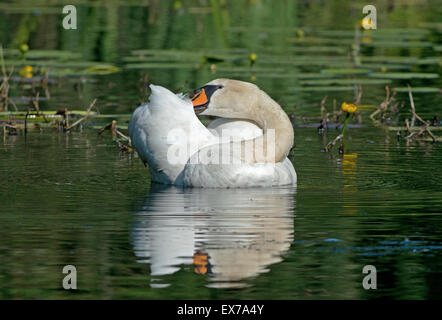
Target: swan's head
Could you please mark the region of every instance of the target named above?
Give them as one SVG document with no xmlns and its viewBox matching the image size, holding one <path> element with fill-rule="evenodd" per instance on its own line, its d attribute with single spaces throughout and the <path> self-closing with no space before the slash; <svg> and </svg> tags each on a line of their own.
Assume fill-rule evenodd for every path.
<svg viewBox="0 0 442 320">
<path fill-rule="evenodd" d="M 196 114 L 230 118 L 250 118 L 252 112 L 258 98 L 258 94 L 262 91 L 255 85 L 250 83 L 237 80 L 225 79 L 217 79 L 208 83 L 202 87 L 195 90 L 191 96 L 191 98 L 194 108 Z"/>
</svg>

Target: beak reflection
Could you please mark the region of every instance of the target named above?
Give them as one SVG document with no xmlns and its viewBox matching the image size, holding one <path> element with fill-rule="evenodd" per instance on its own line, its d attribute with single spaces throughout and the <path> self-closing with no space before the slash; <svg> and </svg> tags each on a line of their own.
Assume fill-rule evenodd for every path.
<svg viewBox="0 0 442 320">
<path fill-rule="evenodd" d="M 139 263 L 150 263 L 152 286 L 168 286 L 167 279 L 180 270 L 182 265 L 192 265 L 191 271 L 207 278 L 207 287 L 226 287 L 230 288 L 247 286 L 247 280 L 268 271 L 269 266 L 282 261 L 281 255 L 289 249 L 293 241 L 294 229 L 293 224 L 296 187 L 243 189 L 225 189 L 221 192 L 216 189 L 181 189 L 174 187 L 153 184 L 149 195 L 135 215 L 135 221 L 131 230 L 132 245 Z"/>
</svg>

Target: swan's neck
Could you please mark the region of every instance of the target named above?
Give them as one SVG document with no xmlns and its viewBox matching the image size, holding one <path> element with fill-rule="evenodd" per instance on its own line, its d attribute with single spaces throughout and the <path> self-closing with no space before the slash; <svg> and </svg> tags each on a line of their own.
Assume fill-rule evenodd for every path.
<svg viewBox="0 0 442 320">
<path fill-rule="evenodd" d="M 253 109 L 251 120 L 255 121 L 263 130 L 263 135 L 254 139 L 254 145 L 255 153 L 251 159 L 249 154 L 249 161 L 258 163 L 263 162 L 281 162 L 288 154 L 293 145 L 294 139 L 294 133 L 292 124 L 288 116 L 276 102 L 264 92 L 260 91 L 257 101 L 257 105 Z M 263 150 L 262 152 L 257 150 Z"/>
</svg>

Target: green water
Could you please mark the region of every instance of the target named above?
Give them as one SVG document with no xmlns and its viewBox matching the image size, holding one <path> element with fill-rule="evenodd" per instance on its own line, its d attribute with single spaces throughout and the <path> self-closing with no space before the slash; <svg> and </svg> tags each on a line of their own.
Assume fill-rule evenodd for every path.
<svg viewBox="0 0 442 320">
<path fill-rule="evenodd" d="M 135 153 L 122 153 L 108 132 L 99 137 L 92 125 L 103 125 L 110 119 L 86 121 L 82 129 L 66 133 L 51 128 L 31 129 L 27 135 L 0 135 L 0 299 L 417 299 L 441 298 L 442 242 L 442 206 L 441 145 L 423 141 L 407 143 L 384 125 L 376 125 L 367 117 L 374 109 L 362 111 L 363 127 L 346 129 L 346 155 L 339 155 L 336 146 L 330 155 L 320 150 L 340 132 L 332 128 L 320 136 L 315 128 L 301 127 L 303 115 L 310 124 L 320 122 L 320 100 L 327 95 L 326 109 L 331 111 L 343 101 L 353 102 L 357 83 L 362 83 L 362 105 L 377 105 L 384 100 L 386 83 L 393 88 L 424 88 L 413 93 L 417 111 L 426 120 L 441 112 L 440 87 L 441 9 L 433 2 L 409 5 L 375 3 L 378 11 L 378 30 L 362 34 L 357 73 L 353 67 L 354 24 L 361 19 L 363 2 L 327 1 L 296 2 L 244 1 L 166 1 L 136 2 L 77 3 L 79 30 L 62 30 L 61 7 L 44 1 L 33 2 L 0 3 L 0 41 L 7 52 L 25 41 L 31 48 L 25 64 L 49 67 L 50 98 L 39 101 L 41 110 L 85 110 L 92 100 L 98 97 L 97 108 L 103 114 L 129 114 L 148 96 L 148 81 L 175 90 L 190 91 L 219 76 L 256 82 L 290 113 L 295 109 L 295 146 L 292 159 L 298 175 L 297 188 L 226 190 L 180 189 L 150 184 L 149 173 Z M 14 97 L 19 111 L 31 107 L 27 98 L 44 89 L 19 80 L 11 82 L 10 97 Z M 83 67 L 67 67 L 76 61 L 93 65 L 104 63 L 118 66 L 121 71 L 107 75 L 88 74 Z M 62 289 L 63 266 L 72 265 L 77 267 L 78 290 L 73 292 Z M 377 290 L 365 290 L 362 285 L 364 265 L 374 265 L 377 270 Z M 410 118 L 408 94 L 399 89 L 395 99 L 405 102 L 398 117 L 391 119 L 390 125 L 403 125 L 404 118 Z M 31 58 L 33 50 L 56 50 L 72 51 L 77 57 Z M 249 53 L 259 55 L 251 68 Z M 6 63 L 21 59 L 6 55 Z M 118 120 L 123 127 L 127 119 Z"/>
</svg>

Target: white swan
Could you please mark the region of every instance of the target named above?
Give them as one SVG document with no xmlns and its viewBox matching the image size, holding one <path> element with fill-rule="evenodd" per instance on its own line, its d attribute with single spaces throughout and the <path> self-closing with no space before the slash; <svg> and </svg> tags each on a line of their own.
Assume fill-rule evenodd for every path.
<svg viewBox="0 0 442 320">
<path fill-rule="evenodd" d="M 181 94 L 176 95 L 161 86 L 150 85 L 152 91 L 149 103 L 139 107 L 134 111 L 129 126 L 129 133 L 134 147 L 145 164 L 149 164 L 152 180 L 161 183 L 193 187 L 257 187 L 291 185 L 296 184 L 297 177 L 293 166 L 287 156 L 293 144 L 294 137 L 292 125 L 287 115 L 278 104 L 254 84 L 230 79 L 217 79 L 194 91 L 192 100 Z M 212 122 L 207 128 L 197 118 L 196 114 L 222 117 Z"/>
</svg>

